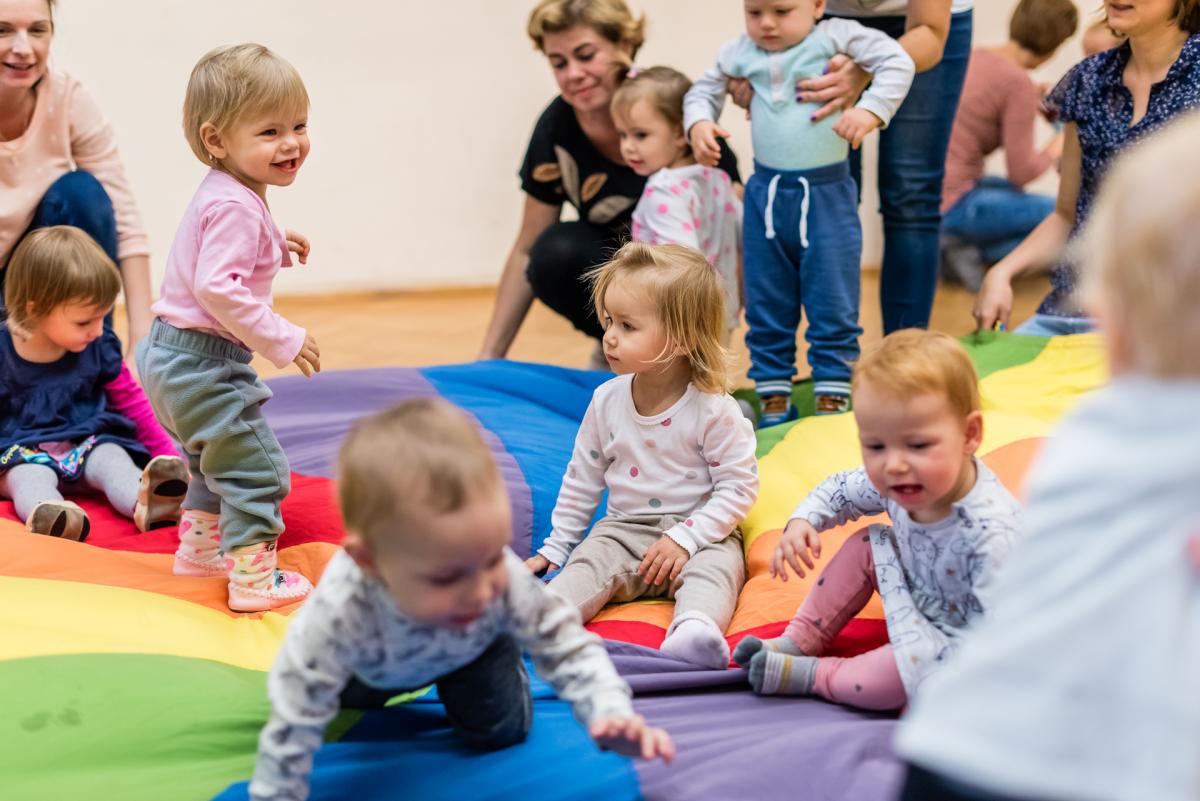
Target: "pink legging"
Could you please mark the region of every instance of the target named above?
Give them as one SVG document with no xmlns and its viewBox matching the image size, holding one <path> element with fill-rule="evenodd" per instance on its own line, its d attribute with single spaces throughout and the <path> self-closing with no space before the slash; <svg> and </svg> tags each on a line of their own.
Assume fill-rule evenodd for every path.
<svg viewBox="0 0 1200 801">
<path fill-rule="evenodd" d="M 877 583 L 869 537 L 865 529 L 852 535 L 830 561 L 784 633 L 806 654 L 818 657 L 813 692 L 830 701 L 860 708 L 876 710 L 891 710 L 903 707 L 907 698 L 891 646 L 887 644 L 851 658 L 823 657 L 830 643 L 853 616 L 863 609 L 877 587 Z"/>
</svg>

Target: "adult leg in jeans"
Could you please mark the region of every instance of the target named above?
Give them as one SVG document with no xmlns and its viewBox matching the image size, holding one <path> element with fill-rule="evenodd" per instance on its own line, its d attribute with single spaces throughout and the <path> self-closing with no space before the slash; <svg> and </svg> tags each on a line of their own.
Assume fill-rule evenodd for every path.
<svg viewBox="0 0 1200 801">
<path fill-rule="evenodd" d="M 63 175 L 50 186 L 36 208 L 33 219 L 26 233 L 39 228 L 60 225 L 69 225 L 79 228 L 90 235 L 116 264 L 118 236 L 115 217 L 111 200 L 98 180 L 89 173 L 78 170 Z M 6 270 L 0 270 L 0 311 L 3 306 L 3 290 Z M 111 315 L 107 322 L 111 325 Z"/>
<path fill-rule="evenodd" d="M 927 327 L 936 288 L 939 260 L 940 203 L 946 152 L 970 53 L 972 16 L 969 11 L 953 15 L 943 57 L 937 66 L 916 76 L 908 95 L 888 127 L 880 133 L 878 184 L 883 218 L 884 248 L 881 278 L 881 305 L 885 334 L 905 327 Z M 905 17 L 863 17 L 857 21 L 898 38 L 905 32 Z M 857 150 L 852 166 L 860 163 Z"/>
<path fill-rule="evenodd" d="M 942 234 L 976 246 L 980 251 L 985 262 L 992 264 L 1005 256 L 1054 210 L 1055 199 L 1045 195 L 1027 193 L 1004 179 L 996 176 L 986 176 L 945 214 L 942 224 Z"/>
<path fill-rule="evenodd" d="M 576 329 L 596 339 L 602 338 L 603 330 L 595 314 L 590 287 L 585 278 L 588 270 L 603 263 L 611 257 L 620 244 L 620 234 L 614 229 L 581 221 L 554 223 L 532 245 L 526 274 L 536 298 L 554 311 L 569 320 Z"/>
</svg>

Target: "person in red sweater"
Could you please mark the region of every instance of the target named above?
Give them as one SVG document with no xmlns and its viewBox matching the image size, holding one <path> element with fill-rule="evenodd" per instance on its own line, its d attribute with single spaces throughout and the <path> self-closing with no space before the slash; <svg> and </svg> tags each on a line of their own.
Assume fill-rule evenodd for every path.
<svg viewBox="0 0 1200 801">
<path fill-rule="evenodd" d="M 1054 197 L 1023 192 L 1022 187 L 1054 165 L 1062 152 L 1062 134 L 1058 134 L 1041 150 L 1034 145 L 1035 124 L 1043 95 L 1027 72 L 1047 62 L 1078 26 L 1078 12 L 1072 0 L 1020 0 L 1011 16 L 1009 41 L 996 47 L 975 49 L 971 55 L 960 104 L 954 121 L 947 156 L 943 189 L 941 240 L 943 278 L 979 289 L 985 266 L 1003 258 L 1054 209 Z M 1006 153 L 1007 178 L 984 175 L 984 159 L 999 147 Z"/>
</svg>

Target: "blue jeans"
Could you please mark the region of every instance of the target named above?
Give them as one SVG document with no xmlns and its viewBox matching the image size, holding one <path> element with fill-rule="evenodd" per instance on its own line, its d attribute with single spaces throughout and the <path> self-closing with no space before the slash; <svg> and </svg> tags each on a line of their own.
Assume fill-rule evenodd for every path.
<svg viewBox="0 0 1200 801">
<path fill-rule="evenodd" d="M 117 257 L 118 236 L 114 210 L 110 199 L 100 182 L 88 172 L 78 170 L 63 175 L 50 186 L 36 208 L 33 219 L 26 233 L 39 228 L 60 225 L 69 225 L 79 228 L 91 236 L 114 262 L 119 264 Z M 3 308 L 3 288 L 7 269 L 0 270 L 0 312 Z"/>
<path fill-rule="evenodd" d="M 969 59 L 973 23 L 972 12 L 968 11 L 953 15 L 941 62 L 933 68 L 916 76 L 908 95 L 887 128 L 880 132 L 878 180 L 884 238 L 880 291 L 884 334 L 906 327 L 928 327 L 939 271 L 940 206 L 945 161 L 949 139 Z M 858 22 L 897 38 L 905 33 L 905 17 L 856 17 Z M 851 167 L 856 180 L 861 186 L 861 151 L 851 151 Z"/>
<path fill-rule="evenodd" d="M 746 317 L 749 328 L 745 341 L 751 356 L 750 376 L 760 394 L 790 394 L 796 354 L 795 340 L 802 313 L 809 319 L 806 336 L 816 393 L 848 392 L 851 366 L 858 356 L 861 255 L 862 240 L 854 186 L 846 161 L 810 170 L 778 171 L 757 164 L 745 190 L 743 235 L 745 262 Z"/>
<path fill-rule="evenodd" d="M 1005 179 L 997 176 L 985 176 L 947 211 L 942 222 L 941 234 L 976 246 L 987 263 L 992 264 L 1005 257 L 1039 224 L 1055 209 L 1055 198 L 1044 195 L 1027 193 Z"/>
<path fill-rule="evenodd" d="M 1015 329 L 1013 333 L 1028 336 L 1060 336 L 1092 332 L 1094 328 L 1091 320 L 1086 317 L 1073 317 L 1036 313 Z"/>
</svg>

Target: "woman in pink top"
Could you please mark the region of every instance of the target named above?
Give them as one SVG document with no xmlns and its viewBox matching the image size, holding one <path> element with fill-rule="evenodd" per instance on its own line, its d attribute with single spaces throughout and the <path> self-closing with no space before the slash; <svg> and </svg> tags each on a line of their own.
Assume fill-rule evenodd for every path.
<svg viewBox="0 0 1200 801">
<path fill-rule="evenodd" d="M 982 283 L 984 265 L 997 262 L 1015 248 L 1054 209 L 1053 197 L 1023 192 L 1021 187 L 1040 176 L 1058 160 L 1062 149 L 1061 133 L 1040 151 L 1034 147 L 1035 121 L 1041 105 L 1041 93 L 1026 72 L 1047 62 L 1078 26 L 1078 12 L 1072 0 L 1020 0 L 1011 16 L 1009 41 L 999 46 L 972 51 L 958 111 L 954 121 L 946 160 L 942 205 L 941 248 L 943 277 L 959 282 L 977 291 Z M 984 159 L 999 147 L 1005 150 L 1007 177 L 984 175 Z"/>
<path fill-rule="evenodd" d="M 121 268 L 129 325 L 127 346 L 131 347 L 148 332 L 151 320 L 148 242 L 118 155 L 112 129 L 78 81 L 61 71 L 48 69 L 48 57 L 53 34 L 53 0 L 0 0 L 0 187 L 0 298 L 2 294 L 7 260 L 29 229 L 68 224 L 86 231 Z M 126 367 L 107 389 L 109 404 L 136 423 L 138 437 L 153 455 L 177 453 L 172 442 L 158 424 L 140 388 Z"/>
</svg>

